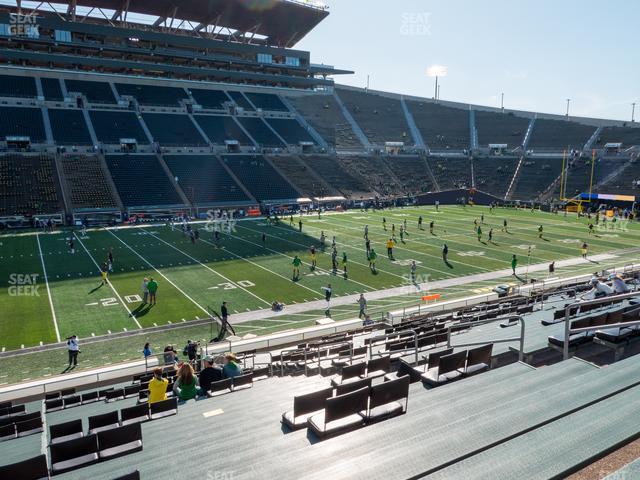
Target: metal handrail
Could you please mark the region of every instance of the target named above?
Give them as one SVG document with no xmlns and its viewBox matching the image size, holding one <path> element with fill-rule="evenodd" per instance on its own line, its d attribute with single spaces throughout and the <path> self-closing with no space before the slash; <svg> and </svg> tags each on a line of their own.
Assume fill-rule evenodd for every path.
<svg viewBox="0 0 640 480">
<path fill-rule="evenodd" d="M 519 361 L 523 361 L 524 355 L 525 322 L 523 317 L 520 315 L 513 316 L 499 317 L 486 320 L 452 324 L 447 327 L 447 348 L 452 348 L 484 345 L 490 343 L 509 343 L 519 341 L 519 351 L 518 355 Z M 488 340 L 480 342 L 470 342 L 462 344 L 451 345 L 451 338 L 452 328 L 457 328 L 469 326 L 470 327 L 502 321 L 508 319 L 510 324 L 515 319 L 520 325 L 520 336 L 511 338 L 494 340 Z"/>
<path fill-rule="evenodd" d="M 563 359 L 569 359 L 569 338 L 572 332 L 570 321 L 572 317 L 570 313 L 572 308 L 581 307 L 592 305 L 597 305 L 611 302 L 612 300 L 619 301 L 640 296 L 640 291 L 634 292 L 607 296 L 597 299 L 574 303 L 566 305 L 565 310 L 565 316 L 564 320 L 565 324 L 565 333 L 563 349 Z M 582 328 L 576 329 L 574 333 L 578 333 L 581 331 L 586 331 L 595 330 L 592 326 L 591 328 L 586 328 L 586 330 Z M 616 328 L 617 323 L 610 326 L 606 324 L 606 328 Z M 625 325 L 632 325 L 634 322 L 629 322 Z"/>
<path fill-rule="evenodd" d="M 416 331 L 412 329 L 408 329 L 399 331 L 388 334 L 372 337 L 369 345 L 369 349 L 368 360 L 372 359 L 372 349 L 374 341 L 383 340 L 387 340 L 388 338 L 400 336 L 403 334 L 411 333 L 413 337 L 414 342 L 415 358 L 415 362 L 418 363 L 418 335 Z"/>
</svg>

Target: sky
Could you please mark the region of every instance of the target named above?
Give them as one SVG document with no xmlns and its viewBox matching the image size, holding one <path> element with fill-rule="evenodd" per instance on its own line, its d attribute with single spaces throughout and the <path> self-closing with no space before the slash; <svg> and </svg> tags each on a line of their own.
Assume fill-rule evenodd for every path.
<svg viewBox="0 0 640 480">
<path fill-rule="evenodd" d="M 503 92 L 505 108 L 565 115 L 569 98 L 571 115 L 614 119 L 627 121 L 631 119 L 632 103 L 636 101 L 636 123 L 640 118 L 640 0 L 464 0 L 325 0 L 331 14 L 294 48 L 311 51 L 312 61 L 355 71 L 354 75 L 334 76 L 336 83 L 365 87 L 369 76 L 371 89 L 433 98 L 435 79 L 426 75 L 430 66 L 439 65 L 447 67 L 447 75 L 440 79 L 440 99 L 499 107 Z"/>
</svg>

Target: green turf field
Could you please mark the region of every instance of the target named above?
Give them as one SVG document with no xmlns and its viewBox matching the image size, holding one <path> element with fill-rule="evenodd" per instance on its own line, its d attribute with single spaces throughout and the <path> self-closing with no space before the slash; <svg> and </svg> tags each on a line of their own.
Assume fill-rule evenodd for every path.
<svg viewBox="0 0 640 480">
<path fill-rule="evenodd" d="M 211 234 L 204 231 L 195 246 L 182 233 L 165 226 L 128 227 L 115 230 L 90 230 L 84 238 L 76 232 L 75 254 L 70 253 L 65 240 L 71 232 L 7 234 L 0 237 L 0 306 L 3 314 L 0 324 L 0 348 L 5 351 L 55 342 L 76 333 L 81 339 L 172 324 L 180 324 L 208 317 L 207 308 L 218 310 L 222 300 L 229 302 L 231 317 L 245 312 L 264 310 L 256 319 L 236 324 L 236 332 L 260 334 L 307 326 L 324 313 L 315 301 L 323 299 L 322 287 L 331 282 L 336 297 L 409 285 L 410 262 L 415 259 L 420 283 L 510 268 L 511 254 L 518 255 L 520 269 L 525 269 L 530 245 L 532 264 L 579 257 L 582 240 L 589 242 L 589 256 L 618 251 L 617 264 L 632 260 L 632 253 L 619 253 L 639 246 L 640 231 L 637 225 L 617 225 L 615 229 L 597 229 L 594 235 L 588 236 L 587 220 L 526 210 L 497 209 L 491 214 L 488 207 L 474 207 L 408 208 L 365 213 L 360 211 L 304 217 L 302 233 L 286 219 L 276 226 L 257 220 L 238 221 L 231 234 L 223 233 L 220 248 L 215 248 Z M 370 302 L 370 308 L 375 314 L 420 301 L 417 291 Z M 348 277 L 331 274 L 330 244 L 334 234 L 340 258 L 345 251 L 348 256 Z M 140 304 L 142 278 L 153 277 L 159 284 L 157 305 L 151 307 Z M 487 289 L 499 282 L 492 280 L 480 285 L 453 286 L 443 291 L 443 300 Z M 367 223 L 372 246 L 378 253 L 377 272 L 370 271 L 364 249 L 363 230 Z M 97 265 L 102 265 L 111 247 L 114 257 L 114 269 L 109 285 L 101 286 Z M 318 246 L 321 230 L 327 236 L 327 249 L 318 253 L 318 269 L 310 270 L 309 246 Z M 397 243 L 393 261 L 386 258 L 385 244 L 395 222 Z M 358 306 L 352 305 L 331 309 L 334 319 L 353 318 Z M 299 255 L 303 262 L 300 281 L 292 282 L 292 256 Z M 275 300 L 286 303 L 285 313 L 272 319 L 271 304 Z M 484 214 L 483 237 L 478 242 L 473 222 Z M 401 243 L 398 228 L 406 218 L 409 233 Z M 441 254 L 442 243 L 449 244 L 449 265 L 444 264 Z M 424 231 L 417 230 L 418 216 L 424 217 Z M 508 219 L 508 233 L 500 232 L 504 218 Z M 429 234 L 429 221 L 435 220 L 435 234 Z M 494 227 L 493 243 L 487 240 L 489 228 Z M 538 225 L 544 225 L 543 239 L 538 238 Z M 382 217 L 387 217 L 387 233 L 382 228 Z M 575 269 L 597 269 L 586 263 Z M 198 329 L 206 337 L 206 325 Z M 262 243 L 262 233 L 266 233 L 266 245 Z"/>
</svg>

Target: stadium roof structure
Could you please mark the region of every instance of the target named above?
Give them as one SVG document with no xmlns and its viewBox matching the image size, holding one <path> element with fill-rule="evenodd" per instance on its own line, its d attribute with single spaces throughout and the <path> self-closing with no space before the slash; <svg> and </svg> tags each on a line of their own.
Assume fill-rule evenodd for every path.
<svg viewBox="0 0 640 480">
<path fill-rule="evenodd" d="M 33 2 L 20 0 L 6 1 L 0 3 L 14 5 L 25 14 L 30 11 L 48 10 L 68 16 L 72 21 L 79 15 L 103 20 L 115 25 L 125 23 L 150 23 L 153 27 L 186 30 L 205 35 L 226 36 L 235 40 L 262 43 L 275 46 L 291 48 L 329 15 L 328 7 L 315 0 L 57 0 L 53 2 Z"/>
</svg>

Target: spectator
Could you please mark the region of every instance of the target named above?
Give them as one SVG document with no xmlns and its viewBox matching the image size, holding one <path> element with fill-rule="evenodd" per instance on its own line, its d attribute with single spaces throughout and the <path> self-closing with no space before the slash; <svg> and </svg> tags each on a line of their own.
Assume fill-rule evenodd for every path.
<svg viewBox="0 0 640 480">
<path fill-rule="evenodd" d="M 215 367 L 213 357 L 207 356 L 204 360 L 204 368 L 200 371 L 199 381 L 201 388 L 202 395 L 206 394 L 207 389 L 208 390 L 211 383 L 217 381 L 222 380 L 223 376 L 222 370 L 218 367 Z"/>
<path fill-rule="evenodd" d="M 69 367 L 73 366 L 73 367 L 77 366 L 78 361 L 77 358 L 80 351 L 79 349 L 79 345 L 76 334 L 71 336 L 67 338 L 68 354 L 69 363 Z"/>
<path fill-rule="evenodd" d="M 198 343 L 191 340 L 188 340 L 188 342 L 184 349 L 183 354 L 186 355 L 191 363 L 195 362 L 197 354 Z"/>
<path fill-rule="evenodd" d="M 183 363 L 179 368 L 176 380 L 173 387 L 174 393 L 180 400 L 184 401 L 196 398 L 199 388 L 198 379 L 190 363 Z"/>
<path fill-rule="evenodd" d="M 363 294 L 360 294 L 360 296 L 358 300 L 359 308 L 359 318 L 365 317 L 366 320 L 366 310 L 367 302 Z"/>
<path fill-rule="evenodd" d="M 158 285 L 156 281 L 152 278 L 148 282 L 147 286 L 149 293 L 149 301 L 150 305 L 155 305 L 156 303 L 156 295 L 158 287 Z"/>
<path fill-rule="evenodd" d="M 611 280 L 614 293 L 618 294 L 629 293 L 630 290 L 628 286 L 620 276 L 616 274 L 611 274 L 608 279 Z"/>
<path fill-rule="evenodd" d="M 175 349 L 172 345 L 167 345 L 165 348 L 163 353 L 164 357 L 164 361 L 166 365 L 173 365 L 177 363 L 178 362 L 178 358 L 177 353 Z"/>
<path fill-rule="evenodd" d="M 594 298 L 604 297 L 613 293 L 613 289 L 608 285 L 602 282 L 597 278 L 593 277 L 590 282 L 593 288 L 584 296 L 590 296 Z"/>
<path fill-rule="evenodd" d="M 152 403 L 161 401 L 166 400 L 166 392 L 168 383 L 168 379 L 162 377 L 162 368 L 155 368 L 153 371 L 153 377 L 150 381 L 148 385 L 149 394 L 148 399 L 148 403 Z"/>
<path fill-rule="evenodd" d="M 143 354 L 145 358 L 146 358 L 152 355 L 152 350 L 151 350 L 149 342 L 146 342 L 143 349 Z"/>
<path fill-rule="evenodd" d="M 142 305 L 147 304 L 149 293 L 148 286 L 149 280 L 146 276 L 143 280 L 142 285 L 142 290 L 143 298 L 142 302 L 144 304 Z"/>
<path fill-rule="evenodd" d="M 235 354 L 231 352 L 226 354 L 224 359 L 223 374 L 225 378 L 231 378 L 236 377 L 242 375 L 242 367 L 238 364 L 237 358 Z"/>
</svg>

